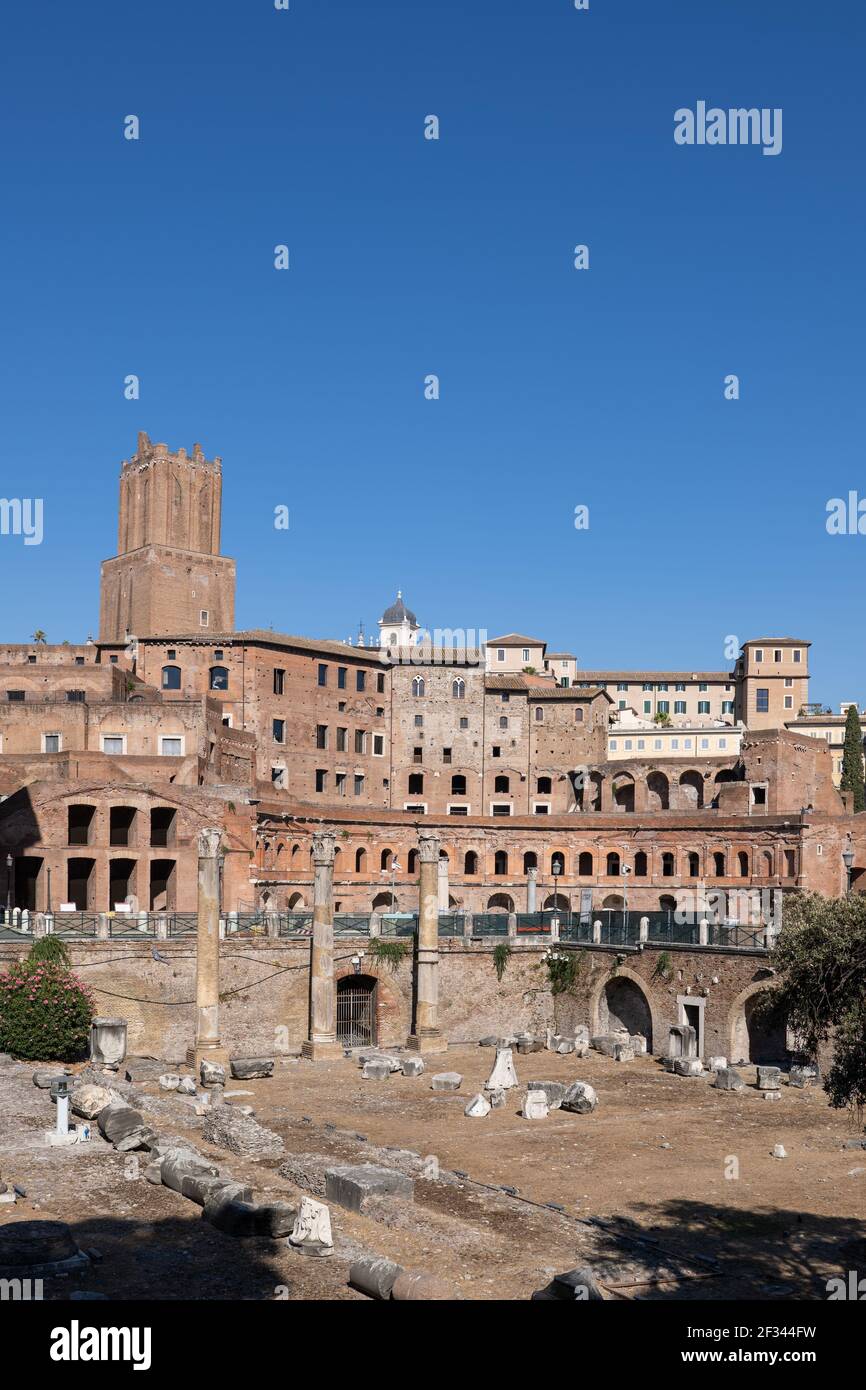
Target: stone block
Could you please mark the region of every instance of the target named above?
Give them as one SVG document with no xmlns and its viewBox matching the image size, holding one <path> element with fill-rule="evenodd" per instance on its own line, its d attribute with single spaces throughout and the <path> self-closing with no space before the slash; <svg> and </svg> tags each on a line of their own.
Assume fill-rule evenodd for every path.
<svg viewBox="0 0 866 1390">
<path fill-rule="evenodd" d="M 422 1075 L 425 1070 L 425 1065 L 422 1057 L 405 1057 L 402 1063 L 402 1072 L 405 1077 L 413 1078 Z"/>
<path fill-rule="evenodd" d="M 556 1276 L 546 1288 L 537 1291 L 531 1296 L 533 1301 L 604 1301 L 604 1295 L 591 1269 L 584 1267 Z"/>
<path fill-rule="evenodd" d="M 517 1048 L 519 1055 L 529 1055 L 533 1053 L 539 1052 L 545 1049 L 545 1042 L 539 1039 L 526 1039 L 522 1038 L 518 1040 Z"/>
<path fill-rule="evenodd" d="M 575 1081 L 568 1086 L 562 1098 L 560 1108 L 565 1111 L 581 1114 L 591 1113 L 597 1108 L 598 1100 L 596 1092 L 590 1084 L 579 1081 Z"/>
<path fill-rule="evenodd" d="M 818 1067 L 812 1063 L 808 1065 L 791 1066 L 789 1073 L 789 1085 L 799 1089 L 816 1086 L 820 1083 L 820 1073 Z"/>
<path fill-rule="evenodd" d="M 479 1046 L 484 1047 L 496 1047 L 500 1045 L 500 1041 L 498 1037 L 494 1035 L 489 1035 L 479 1040 Z"/>
<path fill-rule="evenodd" d="M 757 1068 L 757 1089 L 764 1091 L 778 1090 L 781 1085 L 781 1070 L 779 1066 L 759 1065 Z"/>
<path fill-rule="evenodd" d="M 284 1144 L 279 1135 L 265 1127 L 252 1116 L 245 1115 L 236 1107 L 222 1105 L 215 1109 L 208 1108 L 204 1118 L 203 1136 L 206 1141 L 244 1157 L 262 1158 L 280 1156 L 284 1151 Z"/>
<path fill-rule="evenodd" d="M 61 1071 L 38 1070 L 33 1073 L 33 1084 L 40 1089 L 50 1089 L 55 1082 L 61 1079 L 65 1080 L 67 1079 Z"/>
<path fill-rule="evenodd" d="M 242 1228 L 246 1220 L 242 1211 L 236 1210 L 226 1216 L 226 1209 L 236 1204 L 242 1208 L 251 1205 L 247 1200 L 249 1189 L 242 1184 L 230 1182 L 226 1182 L 206 1194 L 202 1210 L 202 1218 L 228 1234 L 236 1233 L 231 1227 Z M 239 1228 L 237 1234 L 243 1232 Z"/>
<path fill-rule="evenodd" d="M 697 1053 L 697 1036 L 695 1028 L 689 1025 L 678 1025 L 670 1029 L 669 1034 L 668 1055 L 672 1057 L 695 1057 Z"/>
<path fill-rule="evenodd" d="M 489 1077 L 485 1084 L 485 1090 L 505 1090 L 518 1086 L 518 1081 L 513 1062 L 513 1056 L 511 1048 L 497 1048 L 495 1062 Z"/>
<path fill-rule="evenodd" d="M 715 1088 L 724 1091 L 742 1091 L 745 1087 L 745 1082 L 741 1075 L 732 1067 L 726 1067 L 715 1072 Z"/>
<path fill-rule="evenodd" d="M 629 1035 L 629 1043 L 635 1056 L 647 1055 L 647 1038 L 643 1035 Z"/>
<path fill-rule="evenodd" d="M 500 1090 L 496 1090 L 488 1093 L 487 1098 L 489 1102 L 491 1109 L 498 1109 L 506 1107 L 507 1097 L 507 1092 Z"/>
<path fill-rule="evenodd" d="M 190 1076 L 182 1076 L 179 1081 L 178 1088 L 178 1093 L 182 1095 L 194 1096 L 197 1090 L 194 1078 Z"/>
<path fill-rule="evenodd" d="M 226 1070 L 221 1064 L 203 1059 L 200 1064 L 200 1079 L 203 1087 L 224 1086 L 226 1081 Z"/>
<path fill-rule="evenodd" d="M 457 1091 L 462 1084 L 463 1078 L 461 1074 L 454 1072 L 437 1073 L 431 1077 L 431 1089 L 436 1092 L 450 1092 Z"/>
<path fill-rule="evenodd" d="M 489 1102 L 482 1093 L 477 1093 L 467 1104 L 464 1110 L 464 1115 L 471 1118 L 486 1117 L 491 1112 L 491 1106 Z"/>
<path fill-rule="evenodd" d="M 162 1090 L 169 1091 L 175 1091 L 179 1088 L 181 1077 L 177 1074 L 169 1073 L 165 1073 L 159 1077 L 159 1085 Z"/>
<path fill-rule="evenodd" d="M 229 1186 L 236 1190 L 238 1184 L 227 1178 L 199 1172 L 187 1172 L 181 1178 L 180 1192 L 182 1196 L 204 1208 L 208 1198 L 214 1195 L 222 1188 Z M 252 1202 L 252 1190 L 245 1186 L 241 1191 L 236 1193 L 238 1200 Z"/>
<path fill-rule="evenodd" d="M 141 1113 L 122 1102 L 113 1102 L 100 1111 L 98 1117 L 98 1126 L 104 1138 L 116 1146 L 122 1141 L 144 1129 L 144 1120 Z"/>
<path fill-rule="evenodd" d="M 363 1212 L 366 1199 L 385 1196 L 410 1201 L 414 1200 L 414 1180 L 406 1174 L 374 1164 L 344 1165 L 325 1170 L 325 1195 L 328 1200 L 351 1211 Z"/>
<path fill-rule="evenodd" d="M 674 1071 L 677 1075 L 690 1078 L 703 1076 L 703 1065 L 700 1059 L 696 1057 L 686 1056 L 681 1056 L 674 1059 Z"/>
<path fill-rule="evenodd" d="M 387 1062 L 375 1059 L 370 1059 L 364 1063 L 361 1074 L 364 1079 L 384 1080 L 389 1078 L 391 1073 L 391 1069 Z"/>
<path fill-rule="evenodd" d="M 219 1170 L 216 1165 L 189 1152 L 179 1151 L 165 1156 L 161 1161 L 161 1174 L 163 1184 L 176 1192 L 182 1193 L 182 1185 L 184 1177 L 218 1177 Z"/>
<path fill-rule="evenodd" d="M 350 1266 L 348 1280 L 349 1285 L 370 1297 L 382 1300 L 390 1299 L 394 1283 L 399 1275 L 404 1272 L 400 1266 L 385 1258 L 374 1258 L 357 1261 Z"/>
<path fill-rule="evenodd" d="M 230 1059 L 230 1069 L 232 1078 L 239 1080 L 245 1080 L 270 1077 L 273 1073 L 275 1063 L 273 1058 L 255 1057 L 257 1058 L 238 1058 Z"/>
<path fill-rule="evenodd" d="M 538 1080 L 527 1081 L 527 1092 L 543 1092 L 550 1110 L 559 1109 L 568 1088 L 566 1084 L 558 1081 Z"/>
<path fill-rule="evenodd" d="M 111 1104 L 124 1103 L 122 1098 L 117 1092 L 102 1086 L 91 1084 L 76 1087 L 73 1091 L 70 1099 L 71 1111 L 85 1119 L 92 1120 L 97 1118 L 101 1111 Z"/>
<path fill-rule="evenodd" d="M 127 1081 L 137 1083 L 153 1081 L 158 1081 L 160 1076 L 166 1071 L 166 1063 L 154 1058 L 131 1056 L 126 1059 L 125 1077 Z"/>
<path fill-rule="evenodd" d="M 618 1044 L 614 1047 L 613 1056 L 614 1062 L 626 1062 L 633 1061 L 635 1057 L 634 1049 L 629 1044 Z"/>
<path fill-rule="evenodd" d="M 548 1118 L 549 1110 L 545 1093 L 539 1090 L 528 1090 L 523 1103 L 521 1114 L 525 1119 L 539 1119 Z"/>
<path fill-rule="evenodd" d="M 613 1058 L 616 1047 L 622 1045 L 624 1039 L 617 1035 L 597 1035 L 591 1038 L 591 1047 L 603 1055 Z"/>
<path fill-rule="evenodd" d="M 708 1060 L 708 1070 L 713 1073 L 727 1069 L 728 1065 L 727 1057 L 721 1056 L 711 1056 Z"/>
</svg>

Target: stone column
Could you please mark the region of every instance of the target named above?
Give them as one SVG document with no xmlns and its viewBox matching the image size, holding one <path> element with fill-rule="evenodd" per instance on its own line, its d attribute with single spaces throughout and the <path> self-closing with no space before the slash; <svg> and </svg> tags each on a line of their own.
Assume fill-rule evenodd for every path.
<svg viewBox="0 0 866 1390">
<path fill-rule="evenodd" d="M 527 871 L 527 914 L 534 914 L 537 910 L 537 877 L 538 871 L 536 867 L 530 867 Z"/>
<path fill-rule="evenodd" d="M 228 1050 L 222 1046 L 220 1034 L 220 844 L 223 832 L 214 827 L 199 831 L 199 887 L 197 891 L 196 966 L 196 1042 L 189 1055 L 190 1062 L 197 1068 L 204 1062 L 228 1063 Z"/>
<path fill-rule="evenodd" d="M 229 1055 L 221 1042 L 219 1026 L 219 856 L 222 832 L 219 828 L 205 828 L 198 833 L 196 988 L 196 1029 L 195 1042 L 190 1061 L 197 1069 L 203 1060 L 225 1065 Z"/>
<path fill-rule="evenodd" d="M 313 834 L 314 888 L 310 992 L 309 1037 L 302 1045 L 302 1055 L 313 1060 L 320 1060 L 342 1056 L 342 1047 L 338 1044 L 336 1034 L 336 1002 L 333 957 L 333 883 L 335 852 L 335 833 L 329 829 Z"/>
<path fill-rule="evenodd" d="M 446 914 L 449 909 L 449 862 L 447 857 L 440 855 L 438 862 L 438 910 Z"/>
<path fill-rule="evenodd" d="M 438 912 L 438 888 L 439 836 L 433 832 L 421 831 L 419 837 L 420 881 L 420 906 L 417 951 L 417 982 L 414 1032 L 407 1040 L 407 1046 L 414 1051 L 439 1052 L 447 1050 L 447 1041 L 438 1027 L 438 985 L 439 963 Z"/>
</svg>

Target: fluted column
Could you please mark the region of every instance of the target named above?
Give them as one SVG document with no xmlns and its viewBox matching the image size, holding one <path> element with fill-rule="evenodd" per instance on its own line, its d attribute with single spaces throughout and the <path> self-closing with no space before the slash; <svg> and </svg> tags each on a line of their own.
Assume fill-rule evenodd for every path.
<svg viewBox="0 0 866 1390">
<path fill-rule="evenodd" d="M 438 886 L 440 841 L 438 835 L 433 832 L 422 831 L 419 835 L 420 884 L 420 902 L 417 953 L 417 978 L 414 1031 L 407 1041 L 407 1046 L 415 1051 L 438 1052 L 447 1050 L 447 1042 L 438 1025 L 439 945 L 438 928 Z"/>
<path fill-rule="evenodd" d="M 336 1039 L 336 1007 L 333 958 L 333 881 L 335 850 L 335 833 L 329 830 L 313 834 L 314 881 L 313 930 L 311 950 L 309 1037 L 302 1045 L 302 1055 L 315 1060 L 342 1056 L 342 1049 Z"/>
<path fill-rule="evenodd" d="M 219 1024 L 219 859 L 222 831 L 217 828 L 204 828 L 198 834 L 197 930 L 196 971 L 196 1036 L 191 1059 L 197 1068 L 203 1060 L 221 1063 L 228 1062 L 228 1051 L 222 1046 Z"/>
</svg>

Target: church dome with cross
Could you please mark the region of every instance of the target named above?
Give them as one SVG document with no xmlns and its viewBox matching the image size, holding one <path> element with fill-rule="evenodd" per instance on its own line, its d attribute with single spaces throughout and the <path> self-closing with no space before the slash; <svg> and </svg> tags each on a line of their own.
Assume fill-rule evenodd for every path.
<svg viewBox="0 0 866 1390">
<path fill-rule="evenodd" d="M 397 646 L 408 646 L 413 644 L 420 629 L 416 616 L 406 605 L 402 596 L 402 591 L 398 590 L 396 601 L 385 610 L 379 621 L 380 647 Z"/>
</svg>

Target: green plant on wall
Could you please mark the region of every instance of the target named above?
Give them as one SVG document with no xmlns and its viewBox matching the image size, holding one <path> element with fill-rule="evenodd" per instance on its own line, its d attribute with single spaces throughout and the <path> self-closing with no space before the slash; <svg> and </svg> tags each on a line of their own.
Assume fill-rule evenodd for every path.
<svg viewBox="0 0 866 1390">
<path fill-rule="evenodd" d="M 409 944 L 401 941 L 386 941 L 380 938 L 371 938 L 367 952 L 375 964 L 382 965 L 387 965 L 392 972 L 396 970 L 409 953 Z"/>
<path fill-rule="evenodd" d="M 659 952 L 653 971 L 653 978 L 664 980 L 669 979 L 672 973 L 671 966 L 671 958 L 670 953 L 666 951 Z"/>
<path fill-rule="evenodd" d="M 543 958 L 543 963 L 547 970 L 551 993 L 555 995 L 573 992 L 583 972 L 585 964 L 585 953 L 568 952 L 549 949 Z"/>
<path fill-rule="evenodd" d="M 500 942 L 495 947 L 493 953 L 493 963 L 497 976 L 498 981 L 501 982 L 510 957 L 512 953 L 510 945 L 506 942 Z"/>
</svg>

